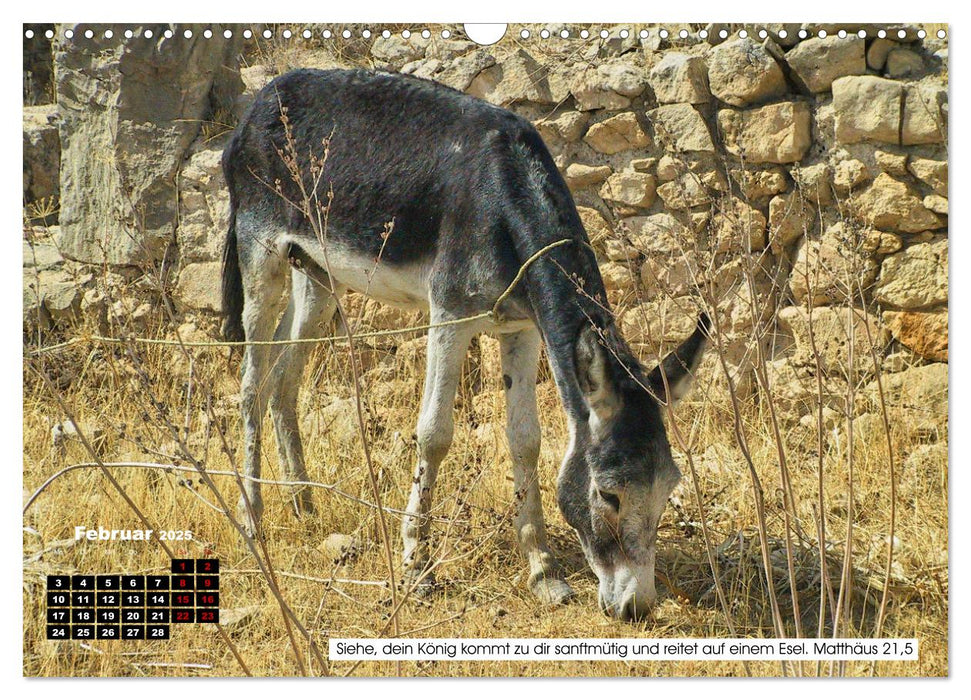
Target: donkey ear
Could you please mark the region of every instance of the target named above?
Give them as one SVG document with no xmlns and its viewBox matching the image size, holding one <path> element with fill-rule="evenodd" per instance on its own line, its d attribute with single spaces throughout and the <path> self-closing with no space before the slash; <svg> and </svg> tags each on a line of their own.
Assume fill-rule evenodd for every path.
<svg viewBox="0 0 971 700">
<path fill-rule="evenodd" d="M 699 364 L 704 352 L 711 327 L 710 317 L 703 311 L 698 320 L 695 330 L 674 352 L 669 354 L 650 374 L 648 379 L 651 389 L 657 397 L 666 403 L 677 403 L 688 391 L 693 374 Z"/>
<path fill-rule="evenodd" d="M 587 404 L 596 423 L 601 425 L 609 421 L 620 408 L 621 402 L 611 374 L 606 348 L 597 329 L 591 325 L 585 325 L 578 336 L 575 350 L 578 382 Z"/>
</svg>

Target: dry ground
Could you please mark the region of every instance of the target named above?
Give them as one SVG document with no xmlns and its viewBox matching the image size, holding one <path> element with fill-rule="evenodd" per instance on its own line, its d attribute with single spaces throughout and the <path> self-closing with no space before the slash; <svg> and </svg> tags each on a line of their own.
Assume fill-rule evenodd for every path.
<svg viewBox="0 0 971 700">
<path fill-rule="evenodd" d="M 607 620 L 597 609 L 595 579 L 555 505 L 555 476 L 566 442 L 566 426 L 553 385 L 546 376 L 539 387 L 544 443 L 539 471 L 551 538 L 578 595 L 574 604 L 547 610 L 531 599 L 510 523 L 512 499 L 495 342 L 486 338 L 472 354 L 456 410 L 456 439 L 442 471 L 433 514 L 443 593 L 426 604 L 407 599 L 392 622 L 387 567 L 355 413 L 347 349 L 335 344 L 317 350 L 300 398 L 310 478 L 333 488 L 315 488 L 317 515 L 297 519 L 281 486 L 266 486 L 265 546 L 283 598 L 325 654 L 328 637 L 392 634 L 439 637 L 647 637 L 776 636 L 762 564 L 752 479 L 738 447 L 731 413 L 701 382 L 675 413 L 686 450 L 672 437 L 685 476 L 662 522 L 658 562 L 661 602 L 654 620 L 632 625 Z M 131 508 L 98 468 L 77 469 L 57 478 L 24 513 L 25 674 L 45 676 L 232 675 L 248 670 L 255 675 L 319 674 L 323 670 L 298 630 L 289 628 L 252 551 L 219 509 L 217 496 L 193 473 L 117 468 L 109 470 L 155 529 L 189 529 L 194 540 L 175 544 L 176 555 L 221 558 L 224 637 L 208 626 L 174 627 L 170 642 L 53 642 L 44 640 L 43 580 L 46 573 L 162 572 L 169 559 L 158 543 L 74 543 L 73 527 L 141 528 Z M 52 442 L 51 426 L 71 413 L 104 462 L 154 462 L 191 468 L 193 458 L 212 470 L 232 470 L 221 434 L 237 460 L 240 428 L 235 406 L 238 366 L 227 350 L 131 344 L 81 344 L 25 361 L 24 434 L 24 499 L 59 469 L 93 459 L 76 437 Z M 898 420 L 891 430 L 898 475 L 895 548 L 883 635 L 920 638 L 921 661 L 877 665 L 878 675 L 947 675 L 947 457 L 900 468 L 920 439 Z M 765 527 L 779 609 L 788 635 L 797 633 L 785 546 L 787 512 L 803 635 L 816 637 L 820 604 L 816 429 L 796 425 L 783 431 L 795 507 L 786 507 L 777 450 L 764 407 L 745 402 L 740 423 L 765 492 Z M 404 508 L 410 483 L 423 353 L 422 341 L 397 339 L 396 352 L 360 347 L 367 432 L 383 504 L 389 509 Z M 857 429 L 853 447 L 852 610 L 840 623 L 840 636 L 873 636 L 884 583 L 890 515 L 888 459 L 884 431 Z M 869 675 L 870 663 L 784 669 L 777 663 L 460 663 L 374 663 L 330 665 L 329 673 L 364 675 L 778 675 L 782 673 Z M 845 548 L 849 460 L 843 425 L 824 437 L 824 506 L 831 597 L 837 596 Z M 716 596 L 701 526 L 704 511 L 728 610 Z M 358 537 L 361 550 L 342 557 L 324 543 L 331 532 Z M 265 444 L 264 478 L 281 479 L 272 436 Z M 235 504 L 238 491 L 232 476 L 213 479 L 228 503 Z M 398 514 L 387 513 L 398 569 Z M 832 634 L 832 598 L 826 608 L 823 634 Z M 686 455 L 690 453 L 698 480 L 693 480 Z M 148 327 L 140 335 L 165 335 Z"/>
</svg>

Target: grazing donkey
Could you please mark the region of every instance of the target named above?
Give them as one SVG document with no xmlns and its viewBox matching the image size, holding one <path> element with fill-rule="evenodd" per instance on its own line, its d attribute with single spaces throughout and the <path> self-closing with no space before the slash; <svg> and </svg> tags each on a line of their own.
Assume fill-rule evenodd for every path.
<svg viewBox="0 0 971 700">
<path fill-rule="evenodd" d="M 468 343 L 481 332 L 499 336 L 516 498 L 515 531 L 529 565 L 531 590 L 544 602 L 563 602 L 573 595 L 548 547 L 536 470 L 540 444 L 535 388 L 541 341 L 545 342 L 555 381 L 569 419 L 571 438 L 558 480 L 558 503 L 567 522 L 578 532 L 586 557 L 598 578 L 601 608 L 619 619 L 637 619 L 654 604 L 655 533 L 668 496 L 680 477 L 663 426 L 659 400 L 677 400 L 703 349 L 708 321 L 703 315 L 695 332 L 654 371 L 646 375 L 617 331 L 594 255 L 569 191 L 535 128 L 513 113 L 424 79 L 356 70 L 298 70 L 279 77 L 262 90 L 237 129 L 222 159 L 231 206 L 223 275 L 224 332 L 231 341 L 314 338 L 335 313 L 337 296 L 349 287 L 389 304 L 427 309 L 430 315 L 425 384 L 417 430 L 417 465 L 402 530 L 406 580 L 420 592 L 432 586 L 427 538 L 433 486 L 453 435 L 453 401 Z M 307 480 L 296 412 L 298 381 L 309 351 L 308 344 L 246 346 L 243 362 L 241 399 L 247 476 L 260 476 L 261 421 L 268 406 L 275 422 L 282 466 L 289 480 Z M 298 177 L 328 205 L 325 236 L 312 226 L 302 207 Z M 465 323 L 446 323 L 490 311 L 530 257 L 563 238 L 569 241 L 536 256 L 493 317 Z M 259 484 L 248 481 L 244 488 L 256 522 L 241 498 L 241 514 L 255 531 L 263 509 Z M 312 511 L 310 492 L 294 492 L 297 511 Z M 290 259 L 302 262 L 290 275 L 289 304 L 283 309 Z M 285 161 L 286 153 L 296 153 L 299 175 Z"/>
</svg>

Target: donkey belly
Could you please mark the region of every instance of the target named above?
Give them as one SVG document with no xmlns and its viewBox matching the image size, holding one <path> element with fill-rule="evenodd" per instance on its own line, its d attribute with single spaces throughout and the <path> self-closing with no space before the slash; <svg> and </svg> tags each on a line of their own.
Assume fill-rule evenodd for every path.
<svg viewBox="0 0 971 700">
<path fill-rule="evenodd" d="M 427 273 L 431 261 L 415 261 L 396 263 L 374 258 L 360 251 L 353 250 L 338 243 L 329 243 L 325 246 L 314 240 L 302 237 L 288 241 L 298 246 L 339 284 L 385 304 L 410 309 L 429 309 L 429 295 Z"/>
</svg>

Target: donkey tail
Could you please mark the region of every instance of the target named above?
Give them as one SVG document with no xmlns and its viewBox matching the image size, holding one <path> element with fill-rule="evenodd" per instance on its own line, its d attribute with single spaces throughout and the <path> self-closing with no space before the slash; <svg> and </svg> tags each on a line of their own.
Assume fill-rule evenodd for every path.
<svg viewBox="0 0 971 700">
<path fill-rule="evenodd" d="M 243 304 L 244 300 L 242 278 L 239 263 L 236 227 L 237 202 L 233 177 L 234 157 L 238 147 L 238 139 L 234 136 L 223 155 L 223 169 L 230 196 L 229 226 L 222 261 L 222 312 L 224 317 L 222 329 L 224 337 L 229 342 L 240 342 L 246 339 L 242 322 Z"/>
</svg>

